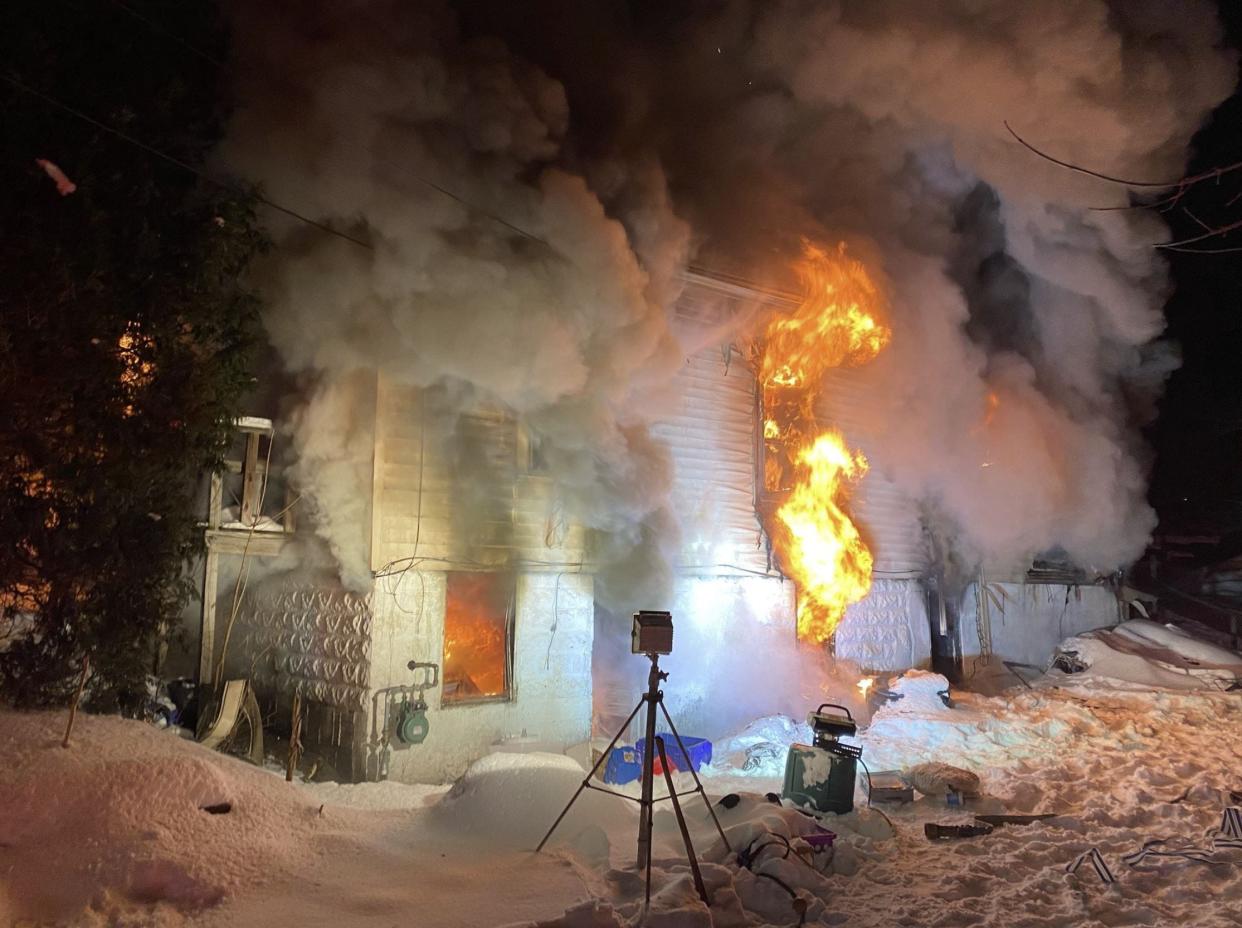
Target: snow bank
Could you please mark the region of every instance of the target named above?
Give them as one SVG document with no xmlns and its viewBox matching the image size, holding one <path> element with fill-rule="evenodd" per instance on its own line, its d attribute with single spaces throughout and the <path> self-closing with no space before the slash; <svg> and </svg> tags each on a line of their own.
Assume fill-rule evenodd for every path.
<svg viewBox="0 0 1242 928">
<path fill-rule="evenodd" d="M 314 924 L 372 928 L 414 923 L 420 928 L 457 928 L 550 917 L 585 898 L 583 883 L 573 866 L 555 856 L 503 850 L 482 819 L 502 806 L 524 771 L 503 772 L 501 762 L 484 763 L 453 801 L 464 812 L 476 802 L 478 833 L 464 838 L 449 817 L 441 828 L 425 806 L 444 793 L 443 788 L 381 783 L 351 785 L 294 783 L 142 723 L 80 714 L 70 749 L 61 749 L 65 713 L 24 714 L 0 713 L 0 925 L 32 923 L 101 926 L 251 926 L 302 928 Z M 549 806 L 563 802 L 559 785 L 544 801 Z M 213 815 L 201 807 L 226 803 L 229 812 Z M 542 810 L 531 810 L 530 820 L 543 822 Z M 529 772 L 530 761 L 510 760 Z M 581 780 L 562 766 L 560 776 Z"/>
<path fill-rule="evenodd" d="M 214 905 L 245 886 L 257 883 L 273 866 L 296 866 L 301 856 L 300 844 L 318 814 L 318 803 L 269 774 L 142 723 L 107 717 L 80 717 L 70 748 L 62 748 L 64 713 L 23 714 L 0 712 L 0 754 L 7 760 L 0 771 L 0 848 L 9 878 L 4 924 L 23 918 L 41 922 L 67 920 L 88 909 L 103 914 L 131 902 L 162 903 L 190 911 Z M 227 814 L 210 814 L 203 806 L 228 804 Z"/>
<path fill-rule="evenodd" d="M 1071 675 L 1080 686 L 1090 680 L 1122 681 L 1140 686 L 1183 690 L 1226 689 L 1242 680 L 1242 656 L 1195 637 L 1175 627 L 1144 620 L 1131 620 L 1110 629 L 1101 629 L 1068 638 L 1059 645 L 1053 662 L 1062 669 L 1074 667 Z"/>
<path fill-rule="evenodd" d="M 429 813 L 428 823 L 454 837 L 484 837 L 489 841 L 533 850 L 581 784 L 587 772 L 570 757 L 544 753 L 521 754 L 493 753 L 475 762 Z M 581 839 L 592 843 L 591 856 L 603 855 L 600 829 L 637 826 L 636 804 L 593 790 L 585 790 L 557 829 L 552 844 L 572 843 Z"/>
</svg>

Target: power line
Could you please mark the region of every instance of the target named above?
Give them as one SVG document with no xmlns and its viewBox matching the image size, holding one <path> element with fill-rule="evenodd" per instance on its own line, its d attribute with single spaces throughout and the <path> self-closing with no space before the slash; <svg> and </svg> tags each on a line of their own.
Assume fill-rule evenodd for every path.
<svg viewBox="0 0 1242 928">
<path fill-rule="evenodd" d="M 197 56 L 219 68 L 223 68 L 224 64 L 220 60 L 185 40 L 172 31 L 160 25 L 119 0 L 110 0 L 114 5 L 136 20 L 144 24 L 151 29 L 168 37 Z"/>
<path fill-rule="evenodd" d="M 247 194 L 231 183 L 212 176 L 173 156 L 138 139 L 97 120 L 83 112 L 43 92 L 31 87 L 9 74 L 0 74 L 0 78 L 16 88 L 44 102 L 134 146 L 221 188 L 237 194 Z M 338 230 L 273 201 L 259 193 L 254 191 L 253 196 L 260 202 L 280 212 L 319 230 L 346 240 L 369 250 L 375 250 L 370 243 Z"/>
</svg>

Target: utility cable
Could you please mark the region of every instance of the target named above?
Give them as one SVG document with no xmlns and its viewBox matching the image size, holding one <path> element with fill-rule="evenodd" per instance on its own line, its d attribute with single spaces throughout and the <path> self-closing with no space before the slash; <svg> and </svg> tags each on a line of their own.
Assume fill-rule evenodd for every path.
<svg viewBox="0 0 1242 928">
<path fill-rule="evenodd" d="M 94 127 L 198 177 L 222 189 L 238 195 L 252 196 L 261 203 L 298 221 L 367 249 L 375 250 L 372 244 L 303 215 L 268 198 L 256 191 L 246 191 L 229 182 L 213 176 L 126 133 L 114 128 L 55 98 L 24 83 L 10 74 L 0 74 L 0 78 L 17 89 L 46 103 Z"/>
<path fill-rule="evenodd" d="M 418 182 L 466 207 L 470 211 L 483 216 L 527 239 L 554 250 L 548 241 L 522 228 L 498 215 L 475 204 L 439 184 L 416 174 L 406 174 Z M 170 30 L 138 12 L 120 0 L 111 0 L 113 5 L 158 34 L 166 37 L 222 71 L 227 67 L 225 63 Z M 319 229 L 344 238 L 373 251 L 373 245 L 326 226 L 263 198 L 257 197 L 262 202 L 301 221 L 309 223 Z M 187 165 L 178 164 L 188 170 L 195 170 Z M 140 147 L 149 148 L 135 141 Z M 214 183 L 221 182 L 208 177 Z M 152 152 L 164 157 L 160 152 Z"/>
</svg>

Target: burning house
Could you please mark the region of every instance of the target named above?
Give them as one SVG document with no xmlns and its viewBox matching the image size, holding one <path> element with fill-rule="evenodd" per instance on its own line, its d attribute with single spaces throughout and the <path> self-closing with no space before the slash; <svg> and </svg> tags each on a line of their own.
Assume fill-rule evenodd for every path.
<svg viewBox="0 0 1242 928">
<path fill-rule="evenodd" d="M 491 750 L 562 750 L 613 729 L 631 709 L 641 669 L 628 660 L 628 618 L 596 593 L 600 553 L 564 498 L 537 429 L 501 404 L 463 408 L 442 389 L 405 386 L 380 373 L 354 379 L 369 421 L 363 525 L 371 584 L 354 590 L 331 571 L 315 572 L 292 519 L 297 497 L 268 490 L 273 427 L 263 419 L 242 421 L 244 454 L 213 482 L 200 670 L 202 680 L 248 679 L 271 718 L 287 714 L 295 693 L 307 711 L 302 740 L 346 779 L 448 779 Z M 716 737 L 760 714 L 797 711 L 821 691 L 831 659 L 870 673 L 936 665 L 973 676 L 991 659 L 1043 664 L 1058 640 L 1119 613 L 1113 592 L 1077 576 L 980 575 L 950 590 L 920 505 L 895 486 L 873 444 L 884 421 L 859 374 L 888 342 L 883 301 L 863 266 L 845 254 L 810 251 L 804 259 L 802 295 L 776 292 L 704 272 L 688 272 L 670 324 L 685 352 L 650 431 L 669 464 L 670 536 L 644 542 L 667 551 L 671 569 L 665 606 L 677 616 L 679 647 L 667 663 L 680 679 L 669 701 L 688 729 Z M 742 699 L 735 689 L 759 672 L 768 680 Z"/>
<path fill-rule="evenodd" d="M 294 489 L 296 532 L 287 531 L 279 491 L 258 508 L 270 532 L 211 516 L 219 576 L 208 569 L 204 678 L 245 677 L 282 713 L 295 691 L 309 704 L 305 734 L 349 779 L 449 777 L 485 751 L 578 744 L 623 716 L 639 687 L 623 644 L 628 610 L 666 607 L 678 617 L 670 706 L 692 733 L 713 736 L 766 712 L 799 710 L 822 685 L 828 659 L 876 673 L 932 665 L 974 680 L 1003 662 L 1042 664 L 1060 638 L 1118 615 L 1110 577 L 1141 554 L 1154 524 L 1137 432 L 1173 362 L 1160 340 L 1163 269 L 1149 247 L 1160 235 L 1128 208 L 1127 190 L 1036 157 L 1004 128 L 1030 127 L 1060 158 L 1121 176 L 1165 175 L 1227 67 L 1153 108 L 1133 81 L 1165 87 L 1165 63 L 1143 52 L 1104 81 L 1089 54 L 1012 54 L 1044 43 L 1045 22 L 1012 12 L 1012 33 L 981 27 L 962 45 L 956 22 L 928 8 L 905 12 L 924 56 L 866 4 L 839 30 L 790 8 L 748 18 L 678 17 L 667 45 L 625 23 L 580 23 L 623 68 L 601 70 L 590 54 L 565 57 L 520 15 L 482 24 L 443 7 L 236 8 L 237 56 L 249 78 L 218 159 L 312 222 L 269 216 L 274 252 L 251 271 L 289 403 L 270 409 L 277 447 L 265 476 L 266 442 L 229 477 L 257 487 L 280 471 Z M 1154 36 L 1206 48 L 1211 36 L 1148 9 L 1093 21 L 1058 13 L 1065 32 L 1117 27 L 1147 51 Z M 792 295 L 720 273 L 687 272 L 691 258 L 770 280 L 787 278 L 800 240 L 813 242 Z M 1122 49 L 1109 38 L 1076 47 Z"/>
</svg>

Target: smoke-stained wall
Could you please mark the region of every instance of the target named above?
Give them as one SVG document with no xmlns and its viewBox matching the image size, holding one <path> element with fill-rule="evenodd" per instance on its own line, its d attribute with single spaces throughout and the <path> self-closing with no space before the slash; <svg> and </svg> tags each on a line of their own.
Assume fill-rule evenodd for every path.
<svg viewBox="0 0 1242 928">
<path fill-rule="evenodd" d="M 512 645 L 513 652 L 509 699 L 445 704 L 441 685 L 424 690 L 429 728 L 425 742 L 404 748 L 391 734 L 401 700 L 416 694 L 402 689 L 420 679 L 406 668 L 410 660 L 443 664 L 446 573 L 432 570 L 413 570 L 402 575 L 384 595 L 377 596 L 372 629 L 372 659 L 367 730 L 364 744 L 366 779 L 412 782 L 446 782 L 462 774 L 469 764 L 492 751 L 562 750 L 585 741 L 590 736 L 593 581 L 588 574 L 528 573 L 517 576 Z"/>
</svg>

